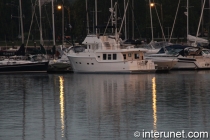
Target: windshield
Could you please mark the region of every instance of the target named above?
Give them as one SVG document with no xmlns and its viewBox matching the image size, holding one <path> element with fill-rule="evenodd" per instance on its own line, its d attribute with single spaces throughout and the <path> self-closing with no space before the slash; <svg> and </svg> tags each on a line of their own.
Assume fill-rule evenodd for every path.
<svg viewBox="0 0 210 140">
<path fill-rule="evenodd" d="M 210 54 L 210 51 L 208 50 L 202 50 L 202 54 Z"/>
</svg>

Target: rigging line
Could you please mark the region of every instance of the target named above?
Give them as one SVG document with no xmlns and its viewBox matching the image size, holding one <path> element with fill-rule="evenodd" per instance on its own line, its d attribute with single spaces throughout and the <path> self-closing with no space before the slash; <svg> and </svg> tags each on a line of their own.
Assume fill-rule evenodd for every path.
<svg viewBox="0 0 210 140">
<path fill-rule="evenodd" d="M 119 4 L 118 0 L 117 1 L 117 7 L 119 10 L 118 9 L 119 13 L 119 17 L 121 17 L 121 14 Z"/>
<path fill-rule="evenodd" d="M 33 24 L 33 20 L 35 12 L 35 8 L 37 0 L 35 1 L 34 6 L 32 0 L 31 1 L 31 2 L 33 10 L 31 22 L 28 36 L 26 44 L 26 48 L 25 51 L 27 49 L 29 38 L 31 30 L 32 24 Z"/>
<path fill-rule="evenodd" d="M 35 16 L 38 28 L 40 29 L 39 24 L 36 13 L 35 11 Z"/>
<path fill-rule="evenodd" d="M 177 17 L 178 10 L 180 5 L 180 1 L 182 0 L 179 0 L 179 3 L 178 4 L 176 13 L 173 25 L 171 33 L 170 38 L 168 42 L 170 43 L 173 32 L 174 26 L 175 26 L 175 22 Z"/>
<path fill-rule="evenodd" d="M 134 16 L 134 21 L 138 31 L 139 35 L 140 36 L 141 36 L 140 32 L 139 27 L 135 19 L 134 10 L 134 8 L 130 5 L 129 4 L 130 9 L 131 7 L 132 13 Z"/>
<path fill-rule="evenodd" d="M 206 0 L 204 0 L 201 13 L 198 27 L 196 35 L 196 38 L 194 44 L 198 43 L 197 42 L 198 33 L 199 31 L 201 22 L 203 15 L 204 8 Z"/>
<path fill-rule="evenodd" d="M 156 6 L 155 5 L 155 9 L 158 19 L 161 29 L 163 37 L 166 43 L 165 33 L 164 35 L 162 24 L 161 24 L 159 16 L 157 10 Z"/>
<path fill-rule="evenodd" d="M 52 29 L 48 15 L 46 8 L 46 4 L 45 7 L 45 9 L 44 7 L 47 17 L 47 18 L 49 25 L 50 29 L 52 30 Z"/>
<path fill-rule="evenodd" d="M 106 31 L 111 18 L 112 18 L 112 14 L 111 14 L 107 24 L 104 32 L 103 35 L 104 36 Z M 114 7 L 112 8 L 115 9 L 117 4 L 115 3 Z M 112 10 L 112 12 L 113 12 L 113 11 Z"/>
<path fill-rule="evenodd" d="M 119 32 L 117 33 L 120 34 L 121 32 L 122 26 L 124 21 L 126 12 L 128 7 L 129 1 L 129 0 L 127 2 L 127 3 L 124 15 L 122 21 Z"/>
</svg>

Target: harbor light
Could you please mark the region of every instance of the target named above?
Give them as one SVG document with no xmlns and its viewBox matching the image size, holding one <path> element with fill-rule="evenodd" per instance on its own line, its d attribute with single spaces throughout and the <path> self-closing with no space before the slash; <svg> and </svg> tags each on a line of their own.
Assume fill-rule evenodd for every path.
<svg viewBox="0 0 210 140">
<path fill-rule="evenodd" d="M 59 10 L 63 8 L 62 7 L 61 5 L 57 5 L 59 6 L 57 7 Z"/>
<path fill-rule="evenodd" d="M 153 6 L 156 4 L 152 3 L 150 5 L 151 7 L 155 7 Z"/>
</svg>

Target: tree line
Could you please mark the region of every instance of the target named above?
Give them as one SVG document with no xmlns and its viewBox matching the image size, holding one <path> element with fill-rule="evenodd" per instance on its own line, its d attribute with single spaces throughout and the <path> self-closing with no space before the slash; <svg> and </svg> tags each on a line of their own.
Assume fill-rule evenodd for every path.
<svg viewBox="0 0 210 140">
<path fill-rule="evenodd" d="M 57 5 L 63 4 L 64 6 L 65 36 L 70 36 L 80 43 L 87 34 L 87 12 L 89 19 L 89 28 L 90 33 L 95 33 L 95 0 L 88 0 L 88 9 L 86 12 L 86 5 L 85 0 L 74 0 L 72 3 L 68 0 L 58 0 L 54 2 L 55 29 L 56 39 L 59 40 L 62 34 L 62 11 L 57 9 Z M 128 38 L 132 38 L 132 23 L 134 23 L 134 35 L 135 39 L 139 39 L 144 38 L 151 39 L 151 33 L 150 10 L 149 0 L 133 0 L 133 6 L 132 4 L 132 0 L 129 0 L 129 3 L 127 11 L 127 34 Z M 13 41 L 20 40 L 20 33 L 19 2 L 18 0 L 0 0 L 0 41 Z M 151 8 L 152 14 L 153 24 L 154 38 L 162 38 L 161 28 L 159 22 L 158 15 L 163 28 L 166 38 L 170 35 L 174 20 L 179 0 L 150 0 L 156 3 L 156 11 L 154 7 Z M 30 26 L 32 27 L 29 40 L 39 40 L 39 9 L 37 0 L 22 0 L 23 23 L 25 40 L 29 33 Z M 174 29 L 173 36 L 175 38 L 186 38 L 186 27 L 187 17 L 185 13 L 187 0 L 181 0 Z M 43 40 L 52 40 L 52 11 L 51 2 L 42 3 L 42 22 Z M 189 30 L 190 34 L 195 35 L 197 31 L 201 10 L 202 0 L 189 0 Z M 98 17 L 98 26 L 105 27 L 110 17 L 109 9 L 111 6 L 111 0 L 101 1 L 103 0 L 98 0 L 97 5 L 98 9 L 97 13 Z M 209 36 L 208 34 L 210 22 L 210 10 L 205 9 L 201 26 L 200 35 L 207 37 Z M 124 0 L 112 0 L 113 2 L 118 2 L 117 10 L 118 12 L 118 29 L 121 25 L 124 13 Z M 36 4 L 35 14 L 33 18 L 33 22 L 31 26 L 32 15 L 32 5 Z M 205 7 L 209 8 L 210 4 L 209 0 L 207 0 Z M 105 29 L 101 28 L 99 33 L 103 33 Z M 122 28 L 122 38 L 124 33 L 124 28 Z M 132 19 L 132 15 L 134 15 L 134 22 Z M 110 28 L 107 32 L 111 32 Z"/>
</svg>

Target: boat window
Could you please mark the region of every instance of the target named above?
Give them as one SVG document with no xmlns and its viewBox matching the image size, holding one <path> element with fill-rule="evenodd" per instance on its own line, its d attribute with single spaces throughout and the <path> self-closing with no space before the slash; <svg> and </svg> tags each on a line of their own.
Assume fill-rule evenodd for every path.
<svg viewBox="0 0 210 140">
<path fill-rule="evenodd" d="M 86 64 L 89 65 L 89 63 Z"/>
<path fill-rule="evenodd" d="M 90 63 L 93 65 L 94 65 L 94 63 Z"/>
<path fill-rule="evenodd" d="M 103 54 L 103 60 L 106 60 L 106 54 Z"/>
<path fill-rule="evenodd" d="M 100 58 L 100 56 L 97 57 Z"/>
<path fill-rule="evenodd" d="M 131 57 L 131 53 L 128 53 L 128 57 Z"/>
<path fill-rule="evenodd" d="M 139 59 L 139 54 L 135 54 L 135 59 Z"/>
<path fill-rule="evenodd" d="M 108 54 L 108 60 L 111 60 L 111 54 Z"/>
<path fill-rule="evenodd" d="M 78 63 L 81 64 L 81 62 Z"/>
<path fill-rule="evenodd" d="M 123 54 L 124 61 L 126 58 L 126 54 Z"/>
<path fill-rule="evenodd" d="M 117 59 L 117 55 L 115 54 L 113 54 L 113 60 L 116 60 Z"/>
</svg>

